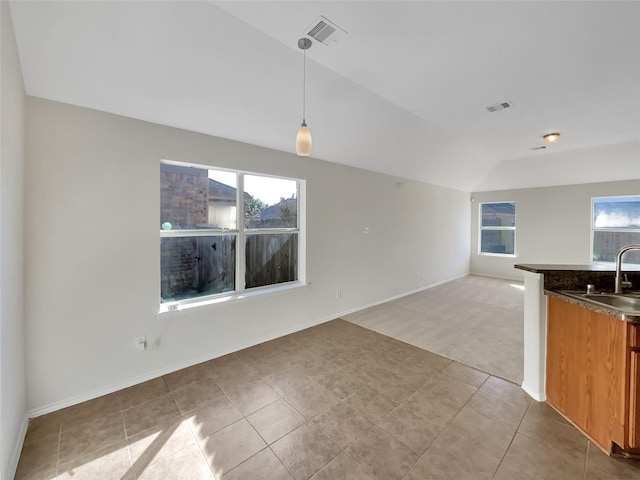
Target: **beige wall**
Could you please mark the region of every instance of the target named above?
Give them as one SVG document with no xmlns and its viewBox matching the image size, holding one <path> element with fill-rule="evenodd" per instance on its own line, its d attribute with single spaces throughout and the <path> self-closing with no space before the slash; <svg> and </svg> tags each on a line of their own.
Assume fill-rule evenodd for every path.
<svg viewBox="0 0 640 480">
<path fill-rule="evenodd" d="M 8 2 L 2 1 L 0 5 L 1 59 L 0 97 L 1 101 L 0 164 L 0 478 L 13 478 L 26 426 L 26 376 L 24 358 L 24 285 L 23 222 L 24 186 L 25 94 Z"/>
<path fill-rule="evenodd" d="M 515 263 L 585 264 L 590 262 L 591 223 L 591 198 L 602 196 L 635 195 L 640 194 L 640 179 L 625 181 L 588 184 L 472 193 L 471 210 L 471 273 L 521 279 L 521 272 L 512 268 Z M 478 255 L 478 235 L 479 203 L 496 201 L 516 201 L 516 257 L 505 257 Z M 630 177 L 639 174 L 640 172 L 630 172 Z"/>
<path fill-rule="evenodd" d="M 75 402 L 319 322 L 388 298 L 465 275 L 469 264 L 469 193 L 411 181 L 339 165 L 36 98 L 28 98 L 28 133 L 26 211 L 28 404 L 31 411 L 45 411 Z M 278 295 L 193 309 L 156 316 L 159 303 L 159 159 L 165 159 L 305 179 L 307 188 L 307 287 Z M 134 351 L 134 336 L 146 334 L 148 341 L 160 336 L 160 346 L 141 353 Z"/>
</svg>

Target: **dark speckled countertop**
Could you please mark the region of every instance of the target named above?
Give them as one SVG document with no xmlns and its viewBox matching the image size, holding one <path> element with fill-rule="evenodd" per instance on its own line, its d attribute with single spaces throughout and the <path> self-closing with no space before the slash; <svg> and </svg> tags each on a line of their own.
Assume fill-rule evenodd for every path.
<svg viewBox="0 0 640 480">
<path fill-rule="evenodd" d="M 544 293 L 548 295 L 588 309 L 600 313 L 627 321 L 640 322 L 640 316 L 632 316 L 614 307 L 605 306 L 562 294 L 563 291 L 586 291 L 587 284 L 593 284 L 597 292 L 614 292 L 615 267 L 607 265 L 594 265 L 590 264 L 580 265 L 545 264 L 515 264 L 514 268 L 533 273 L 544 274 Z M 624 265 L 622 271 L 632 283 L 632 290 L 640 290 L 640 265 Z"/>
</svg>

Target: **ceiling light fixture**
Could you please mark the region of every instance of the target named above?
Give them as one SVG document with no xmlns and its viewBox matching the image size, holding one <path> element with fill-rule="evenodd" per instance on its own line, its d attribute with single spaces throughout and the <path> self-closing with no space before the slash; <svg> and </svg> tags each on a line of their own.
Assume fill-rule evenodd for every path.
<svg viewBox="0 0 640 480">
<path fill-rule="evenodd" d="M 557 143 L 559 141 L 560 135 L 559 133 L 551 133 L 543 136 L 544 143 L 548 145 Z"/>
<path fill-rule="evenodd" d="M 301 38 L 298 42 L 298 47 L 303 50 L 304 55 L 303 60 L 303 116 L 302 123 L 298 131 L 296 138 L 296 153 L 300 156 L 309 156 L 312 148 L 312 139 L 310 131 L 306 123 L 305 117 L 306 113 L 306 50 L 310 48 L 312 44 L 311 40 L 307 38 Z"/>
</svg>

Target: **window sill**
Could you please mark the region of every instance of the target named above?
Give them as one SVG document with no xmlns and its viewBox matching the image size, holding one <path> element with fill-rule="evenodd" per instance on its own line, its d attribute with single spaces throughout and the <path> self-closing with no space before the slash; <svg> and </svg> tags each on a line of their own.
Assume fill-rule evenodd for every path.
<svg viewBox="0 0 640 480">
<path fill-rule="evenodd" d="M 514 258 L 518 255 L 514 254 L 509 254 L 495 253 L 479 252 L 478 255 L 481 256 L 501 257 L 507 257 Z"/>
<path fill-rule="evenodd" d="M 308 283 L 305 284 L 296 282 L 291 284 L 262 288 L 255 290 L 247 291 L 226 296 L 193 301 L 182 303 L 169 303 L 161 304 L 157 313 L 156 317 L 174 314 L 178 314 L 183 311 L 195 308 L 210 307 L 221 305 L 227 305 L 258 298 L 263 298 L 288 293 L 309 287 Z"/>
</svg>

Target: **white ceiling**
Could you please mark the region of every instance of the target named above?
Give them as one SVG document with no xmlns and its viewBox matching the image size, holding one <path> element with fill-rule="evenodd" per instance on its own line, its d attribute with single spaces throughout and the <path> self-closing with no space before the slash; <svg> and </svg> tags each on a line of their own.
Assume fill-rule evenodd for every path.
<svg viewBox="0 0 640 480">
<path fill-rule="evenodd" d="M 146 1 L 70 2 L 54 1 L 11 1 L 11 7 L 27 94 L 291 152 L 301 118 L 302 90 L 302 53 L 296 46 L 306 27 L 322 14 L 349 33 L 331 46 L 315 43 L 307 53 L 307 122 L 312 130 L 316 158 L 470 191 L 502 189 L 640 178 L 640 2 L 480 1 L 272 1 L 174 2 Z M 561 142 L 540 152 L 530 148 L 542 145 L 542 134 L 561 131 Z M 486 105 L 510 100 L 513 108 L 488 114 Z"/>
</svg>

